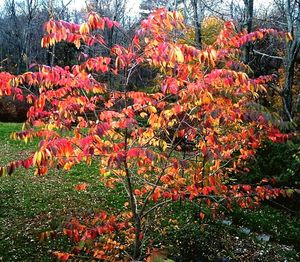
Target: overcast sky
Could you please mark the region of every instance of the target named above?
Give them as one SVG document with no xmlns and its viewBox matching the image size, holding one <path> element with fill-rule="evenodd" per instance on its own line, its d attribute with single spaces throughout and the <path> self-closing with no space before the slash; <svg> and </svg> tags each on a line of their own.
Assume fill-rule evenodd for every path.
<svg viewBox="0 0 300 262">
<path fill-rule="evenodd" d="M 132 14 L 132 16 L 138 15 L 139 11 L 140 0 L 128 0 L 127 8 L 127 12 Z M 79 10 L 84 7 L 85 7 L 85 0 L 72 0 L 72 1 L 69 6 L 70 7 L 73 9 L 75 9 Z M 4 6 L 5 0 L 0 0 L 0 7 Z M 65 2 L 63 3 L 67 3 L 70 1 L 68 0 L 62 0 Z M 17 2 L 21 0 L 19 0 L 14 1 Z"/>
<path fill-rule="evenodd" d="M 138 14 L 139 10 L 140 0 L 128 0 L 127 8 L 130 13 L 134 14 Z M 73 0 L 73 3 L 71 5 L 72 8 L 79 10 L 83 7 L 85 7 L 85 0 Z M 0 0 L 0 1 L 4 1 L 5 0 Z"/>
<path fill-rule="evenodd" d="M 133 16 L 138 14 L 139 12 L 139 10 L 140 0 L 128 0 L 127 8 L 129 13 L 131 13 Z M 71 9 L 75 9 L 79 10 L 84 7 L 85 7 L 85 0 L 72 0 L 72 3 L 69 5 L 73 8 Z M 264 6 L 268 6 L 271 4 L 272 0 L 254 0 L 254 3 L 255 9 L 258 9 L 260 5 Z M 0 6 L 2 6 L 4 4 L 5 0 L 0 0 Z M 235 0 L 238 2 L 242 2 L 242 0 Z M 68 2 L 70 0 L 64 0 L 64 2 Z"/>
</svg>

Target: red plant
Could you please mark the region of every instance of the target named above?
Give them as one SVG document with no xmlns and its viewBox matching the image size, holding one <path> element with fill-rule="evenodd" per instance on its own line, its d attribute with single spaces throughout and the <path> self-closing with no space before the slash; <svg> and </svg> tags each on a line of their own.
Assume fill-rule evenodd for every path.
<svg viewBox="0 0 300 262">
<path fill-rule="evenodd" d="M 42 138 L 38 151 L 28 160 L 17 161 L 0 169 L 0 173 L 11 173 L 15 166 L 36 166 L 36 175 L 45 175 L 49 167 L 61 167 L 67 170 L 82 162 L 89 164 L 94 161 L 99 165 L 100 175 L 107 185 L 123 184 L 129 199 L 129 213 L 120 220 L 102 213 L 90 227 L 73 221 L 64 232 L 76 242 L 94 241 L 94 245 L 81 245 L 81 250 L 96 258 L 113 259 L 117 253 L 133 245 L 132 258 L 137 259 L 141 257 L 141 248 L 146 217 L 162 205 L 185 198 L 203 203 L 215 210 L 221 204 L 231 208 L 234 202 L 243 207 L 249 207 L 264 199 L 278 196 L 283 190 L 261 184 L 253 185 L 236 184 L 230 177 L 237 172 L 244 171 L 244 162 L 253 156 L 264 140 L 282 141 L 287 138 L 255 106 L 255 100 L 260 92 L 265 92 L 264 84 L 272 77 L 251 78 L 244 72 L 246 67 L 240 60 L 240 47 L 250 41 L 256 41 L 269 34 L 280 35 L 276 30 L 268 29 L 246 34 L 237 34 L 233 22 L 227 22 L 214 44 L 200 50 L 188 44 L 179 44 L 187 29 L 180 13 L 158 9 L 142 22 L 140 29 L 128 47 L 117 45 L 110 49 L 109 57 L 99 56 L 86 58 L 84 62 L 69 68 L 38 66 L 38 71 L 15 76 L 0 72 L 0 95 L 13 95 L 21 99 L 23 86 L 38 87 L 39 96 L 30 95 L 26 98 L 31 105 L 25 131 L 13 134 L 13 138 L 27 140 L 36 137 Z M 42 41 L 42 47 L 49 47 L 60 41 L 74 43 L 77 48 L 83 45 L 107 47 L 102 34 L 105 28 L 119 27 L 117 23 L 91 12 L 87 21 L 81 25 L 62 21 L 50 21 L 45 25 L 46 33 Z M 131 91 L 127 88 L 132 75 L 139 65 L 147 65 L 160 71 L 159 92 Z M 107 89 L 107 83 L 98 81 L 95 75 L 110 74 L 119 76 L 121 80 L 119 91 Z M 65 260 L 77 253 L 78 249 L 70 253 L 55 253 L 60 259 Z M 85 190 L 86 185 L 78 185 L 76 190 Z M 116 232 L 125 232 L 124 237 L 118 238 Z M 204 219 L 205 213 L 199 213 L 200 218 Z M 186 151 L 182 158 L 180 151 Z M 102 240 L 96 240 L 101 234 Z M 59 130 L 69 131 L 64 133 Z"/>
</svg>

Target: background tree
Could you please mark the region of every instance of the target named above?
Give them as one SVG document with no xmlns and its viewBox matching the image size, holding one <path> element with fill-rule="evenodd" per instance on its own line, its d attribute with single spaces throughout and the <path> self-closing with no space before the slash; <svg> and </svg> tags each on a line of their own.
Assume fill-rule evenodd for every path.
<svg viewBox="0 0 300 262">
<path fill-rule="evenodd" d="M 244 0 L 245 10 L 245 24 L 244 28 L 246 28 L 247 32 L 250 33 L 252 32 L 253 16 L 254 0 Z M 244 53 L 244 59 L 245 63 L 249 63 L 250 57 L 250 50 L 251 46 L 250 45 L 246 45 Z"/>
<path fill-rule="evenodd" d="M 283 101 L 285 112 L 286 117 L 291 121 L 293 117 L 294 112 L 293 111 L 293 87 L 294 87 L 293 83 L 297 58 L 299 56 L 300 44 L 300 2 L 296 0 L 297 1 L 286 0 L 283 6 L 281 4 L 281 8 L 283 7 L 285 13 L 286 20 L 287 26 L 287 31 L 289 34 L 290 38 L 287 44 L 286 49 L 286 54 L 284 62 L 285 74 L 285 81 L 283 91 L 282 93 L 283 97 Z"/>
<path fill-rule="evenodd" d="M 5 11 L 2 17 L 2 23 L 1 27 L 2 33 L 2 57 L 4 56 L 3 51 L 8 58 L 13 60 L 11 61 L 16 67 L 15 72 L 19 73 L 23 70 L 28 69 L 29 62 L 31 58 L 34 49 L 33 48 L 29 50 L 30 41 L 33 32 L 31 30 L 33 25 L 33 21 L 36 15 L 37 3 L 31 1 L 27 1 L 23 3 L 15 2 L 15 0 L 5 0 L 4 11 Z M 41 35 L 37 36 L 41 38 Z"/>
</svg>

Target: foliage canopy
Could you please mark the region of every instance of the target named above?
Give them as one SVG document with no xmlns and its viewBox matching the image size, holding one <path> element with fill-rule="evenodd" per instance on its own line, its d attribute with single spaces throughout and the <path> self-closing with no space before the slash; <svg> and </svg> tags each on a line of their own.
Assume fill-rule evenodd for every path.
<svg viewBox="0 0 300 262">
<path fill-rule="evenodd" d="M 78 65 L 67 67 L 35 65 L 34 71 L 15 76 L 8 73 L 0 73 L 0 96 L 11 95 L 23 100 L 23 91 L 33 87 L 38 88 L 38 95 L 31 93 L 25 97 L 31 105 L 23 131 L 12 134 L 13 138 L 28 141 L 35 137 L 41 138 L 38 150 L 28 159 L 18 160 L 0 169 L 1 175 L 12 173 L 16 167 L 22 166 L 26 167 L 35 166 L 37 175 L 46 175 L 49 166 L 68 170 L 78 163 L 97 163 L 101 180 L 110 188 L 121 183 L 128 196 L 128 203 L 123 214 L 110 216 L 103 210 L 85 225 L 73 220 L 64 231 L 78 244 L 71 254 L 56 252 L 58 258 L 65 260 L 82 252 L 101 259 L 114 259 L 118 253 L 120 259 L 130 255 L 135 259 L 141 258 L 143 246 L 146 240 L 144 233 L 147 227 L 147 218 L 161 206 L 182 199 L 194 201 L 201 207 L 210 207 L 213 215 L 221 205 L 231 209 L 235 203 L 243 207 L 253 207 L 261 200 L 286 194 L 285 190 L 271 187 L 267 178 L 254 185 L 237 184 L 236 175 L 247 172 L 245 161 L 253 156 L 264 140 L 283 141 L 288 137 L 280 132 L 269 115 L 260 111 L 255 102 L 259 94 L 266 91 L 264 86 L 273 76 L 263 76 L 253 79 L 245 73 L 247 67 L 240 60 L 240 47 L 250 41 L 257 41 L 268 35 L 282 35 L 272 29 L 262 29 L 249 34 L 237 33 L 233 22 L 226 22 L 215 42 L 202 50 L 182 42 L 182 38 L 188 30 L 180 13 L 157 9 L 144 21 L 128 47 L 116 45 L 109 49 L 102 35 L 105 30 L 120 30 L 117 23 L 95 13 L 90 13 L 86 22 L 79 24 L 51 20 L 45 24 L 46 34 L 42 40 L 42 46 L 46 48 L 64 40 L 85 50 Z M 159 91 L 149 92 L 127 90 L 132 75 L 142 64 L 159 70 Z M 117 78 L 120 83 L 119 90 L 111 90 L 107 80 Z M 88 54 L 91 47 L 103 50 L 94 56 Z M 81 184 L 76 189 L 86 191 L 86 184 Z M 206 212 L 200 212 L 199 216 L 203 219 Z"/>
</svg>

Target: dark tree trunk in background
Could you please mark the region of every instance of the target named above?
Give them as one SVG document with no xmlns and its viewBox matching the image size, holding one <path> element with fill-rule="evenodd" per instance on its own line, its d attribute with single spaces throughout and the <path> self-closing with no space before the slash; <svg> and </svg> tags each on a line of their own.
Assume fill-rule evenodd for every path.
<svg viewBox="0 0 300 262">
<path fill-rule="evenodd" d="M 252 32 L 253 16 L 253 12 L 254 0 L 244 0 L 245 10 L 245 23 L 244 28 L 248 31 L 246 32 L 250 33 Z M 244 55 L 243 59 L 246 64 L 248 64 L 250 60 L 250 58 L 251 44 L 249 43 L 245 46 L 244 51 Z"/>
<path fill-rule="evenodd" d="M 294 52 L 293 51 L 293 47 L 296 46 L 292 44 L 288 47 L 287 58 L 286 56 L 285 67 L 285 78 L 283 94 L 284 104 L 284 108 L 285 116 L 286 120 L 287 120 L 291 121 L 293 116 L 292 115 L 292 106 L 293 102 L 292 93 L 294 74 L 295 60 L 293 57 Z"/>
<path fill-rule="evenodd" d="M 196 0 L 191 0 L 192 5 L 193 9 L 193 16 L 195 31 L 195 43 L 197 47 L 201 48 L 202 43 L 201 36 L 201 24 L 200 19 L 198 13 L 198 1 Z"/>
<path fill-rule="evenodd" d="M 295 72 L 295 68 L 297 57 L 299 53 L 300 47 L 300 1 L 296 2 L 290 0 L 286 0 L 284 9 L 287 21 L 287 25 L 288 33 L 290 34 L 291 38 L 287 44 L 286 51 L 286 55 L 284 63 L 285 73 L 285 80 L 283 92 L 283 102 L 285 119 L 291 121 L 293 120 L 293 83 Z"/>
</svg>

